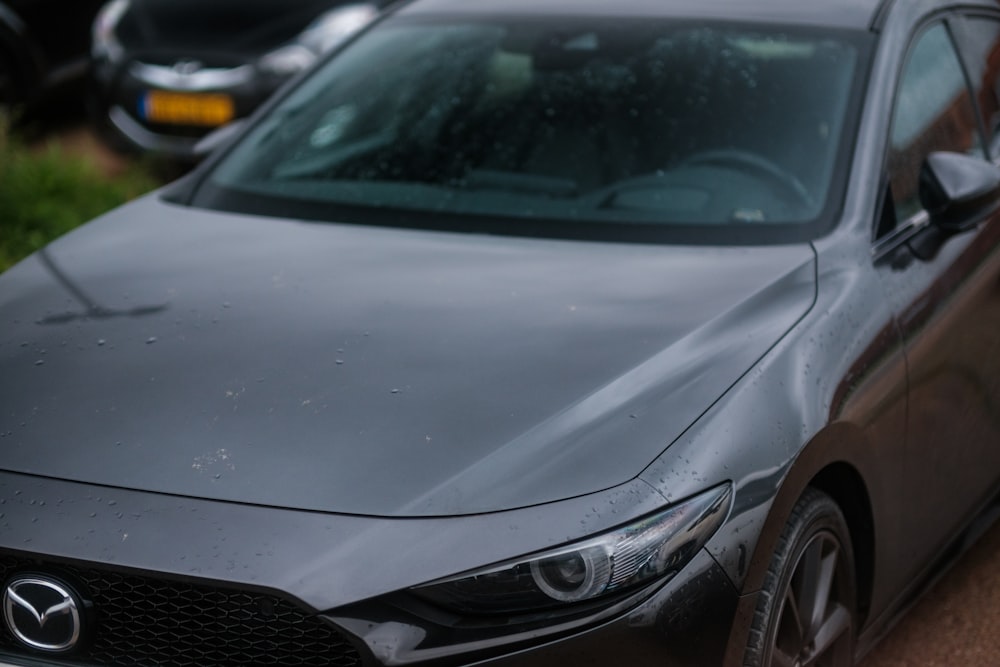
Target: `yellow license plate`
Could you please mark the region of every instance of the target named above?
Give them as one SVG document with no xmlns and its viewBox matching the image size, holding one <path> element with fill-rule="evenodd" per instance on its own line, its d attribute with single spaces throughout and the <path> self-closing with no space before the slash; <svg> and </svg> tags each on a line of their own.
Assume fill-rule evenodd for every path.
<svg viewBox="0 0 1000 667">
<path fill-rule="evenodd" d="M 167 124 L 204 126 L 211 127 L 223 125 L 234 118 L 234 105 L 230 96 L 222 94 L 209 94 L 175 93 L 159 91 L 152 91 L 145 94 L 140 100 L 140 109 L 143 116 L 148 122 Z"/>
</svg>

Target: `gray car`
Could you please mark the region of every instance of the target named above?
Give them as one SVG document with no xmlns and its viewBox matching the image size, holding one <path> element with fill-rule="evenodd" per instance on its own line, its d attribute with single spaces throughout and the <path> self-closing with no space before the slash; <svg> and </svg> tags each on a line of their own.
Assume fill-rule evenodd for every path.
<svg viewBox="0 0 1000 667">
<path fill-rule="evenodd" d="M 837 3 L 650 0 L 412 0 L 391 9 L 255 115 L 243 132 L 184 180 L 93 221 L 0 275 L 0 662 L 15 665 L 852 665 L 983 525 L 1000 480 L 1000 257 L 999 168 L 1000 8 L 993 2 L 851 0 Z"/>
</svg>

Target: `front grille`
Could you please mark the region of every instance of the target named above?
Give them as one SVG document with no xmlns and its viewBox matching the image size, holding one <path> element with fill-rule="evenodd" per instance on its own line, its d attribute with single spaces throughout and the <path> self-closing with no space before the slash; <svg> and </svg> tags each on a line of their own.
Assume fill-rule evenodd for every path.
<svg viewBox="0 0 1000 667">
<path fill-rule="evenodd" d="M 91 644 L 67 660 L 68 664 L 121 666 L 204 667 L 236 667 L 274 665 L 329 667 L 352 667 L 362 665 L 361 655 L 337 630 L 313 615 L 279 598 L 229 589 L 189 584 L 97 569 L 49 565 L 0 555 L 0 583 L 16 571 L 49 572 L 62 575 L 81 584 L 94 604 L 96 631 Z M 5 628 L 0 635 L 0 651 L 17 654 L 21 649 Z"/>
</svg>

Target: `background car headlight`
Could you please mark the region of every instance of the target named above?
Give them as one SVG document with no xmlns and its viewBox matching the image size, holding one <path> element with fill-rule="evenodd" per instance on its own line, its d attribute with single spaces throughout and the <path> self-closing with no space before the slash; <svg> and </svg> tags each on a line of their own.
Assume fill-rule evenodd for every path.
<svg viewBox="0 0 1000 667">
<path fill-rule="evenodd" d="M 106 59 L 110 61 L 116 61 L 120 59 L 124 51 L 115 34 L 115 30 L 124 14 L 129 10 L 130 0 L 113 0 L 102 7 L 95 19 L 92 29 L 92 56 L 97 59 Z"/>
<path fill-rule="evenodd" d="M 633 523 L 591 539 L 531 556 L 434 582 L 410 590 L 418 597 L 458 612 L 484 614 L 523 613 L 598 599 L 659 580 L 665 581 L 684 567 L 706 543 L 726 518 L 731 504 L 731 485 L 725 484 Z"/>
<path fill-rule="evenodd" d="M 266 72 L 280 76 L 288 76 L 311 66 L 321 55 L 334 48 L 373 20 L 378 14 L 376 7 L 370 4 L 352 4 L 329 11 L 323 14 L 310 24 L 293 43 L 281 47 L 263 56 L 259 62 L 259 67 Z"/>
</svg>

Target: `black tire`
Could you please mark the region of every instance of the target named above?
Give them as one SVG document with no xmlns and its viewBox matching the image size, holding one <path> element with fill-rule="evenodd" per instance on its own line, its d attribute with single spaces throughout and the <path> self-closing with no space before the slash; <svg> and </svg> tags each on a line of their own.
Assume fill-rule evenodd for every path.
<svg viewBox="0 0 1000 667">
<path fill-rule="evenodd" d="M 856 628 L 856 582 L 852 544 L 844 516 L 834 501 L 823 492 L 809 487 L 797 503 L 778 542 L 758 600 L 744 661 L 745 667 L 849 667 L 853 665 Z"/>
</svg>

